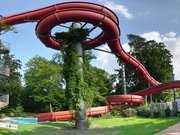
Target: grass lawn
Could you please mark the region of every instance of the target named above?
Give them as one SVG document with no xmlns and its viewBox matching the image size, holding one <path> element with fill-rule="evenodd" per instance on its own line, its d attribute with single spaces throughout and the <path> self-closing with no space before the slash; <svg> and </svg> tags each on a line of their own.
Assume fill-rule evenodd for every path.
<svg viewBox="0 0 180 135">
<path fill-rule="evenodd" d="M 91 121 L 92 125 L 91 125 L 90 129 L 89 129 L 85 131 L 78 131 L 74 129 L 74 128 L 70 126 L 69 122 L 50 122 L 35 124 L 20 124 L 20 134 L 19 133 L 12 130 L 2 129 L 0 127 L 0 135 L 153 135 L 153 134 L 158 132 L 176 123 L 180 122 L 180 117 L 172 117 L 168 118 L 119 118 L 103 119 L 99 118 L 93 119 Z"/>
</svg>

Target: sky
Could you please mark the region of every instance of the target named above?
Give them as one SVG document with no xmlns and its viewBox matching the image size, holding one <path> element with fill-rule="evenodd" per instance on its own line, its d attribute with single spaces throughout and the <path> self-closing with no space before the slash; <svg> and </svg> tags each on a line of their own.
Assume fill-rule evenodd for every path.
<svg viewBox="0 0 180 135">
<path fill-rule="evenodd" d="M 164 42 L 167 48 L 173 56 L 172 62 L 174 69 L 175 79 L 180 81 L 180 26 L 180 16 L 179 12 L 180 8 L 180 0 L 131 0 L 89 0 L 88 2 L 98 3 L 107 7 L 114 11 L 118 17 L 120 22 L 119 26 L 121 30 L 121 36 L 120 38 L 124 48 L 128 51 L 128 44 L 127 34 L 133 34 L 140 35 L 148 40 L 154 40 L 158 42 Z M 39 40 L 35 35 L 35 31 L 36 23 L 27 23 L 23 24 L 15 25 L 15 27 L 18 32 L 17 34 L 10 32 L 0 35 L 1 40 L 10 44 L 10 54 L 14 54 L 15 58 L 21 60 L 23 66 L 21 72 L 23 73 L 25 69 L 25 64 L 33 57 L 37 55 L 47 58 L 47 59 L 51 59 L 53 54 L 57 52 L 57 51 L 45 47 Z M 8 16 L 14 14 L 20 13 L 45 7 L 59 3 L 64 2 L 69 2 L 69 0 L 29 0 L 31 1 L 23 0 L 0 0 L 0 14 L 4 16 Z M 103 52 L 93 51 L 97 59 L 93 61 L 93 65 L 104 69 L 110 73 L 114 73 L 114 69 L 118 69 L 117 59 L 113 55 Z M 102 49 L 109 49 L 107 45 L 103 45 L 105 46 L 99 47 Z"/>
</svg>

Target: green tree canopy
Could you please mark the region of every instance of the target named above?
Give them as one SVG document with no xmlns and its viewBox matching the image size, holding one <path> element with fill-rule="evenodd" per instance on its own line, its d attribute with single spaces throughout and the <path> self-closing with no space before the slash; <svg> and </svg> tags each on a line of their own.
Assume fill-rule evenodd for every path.
<svg viewBox="0 0 180 135">
<path fill-rule="evenodd" d="M 65 79 L 64 79 L 62 66 L 63 62 L 61 53 L 56 53 L 52 58 L 51 62 L 43 57 L 37 56 L 28 61 L 27 65 L 26 63 L 26 68 L 24 77 L 25 83 L 25 88 L 23 96 L 23 105 L 25 109 L 25 111 L 40 112 L 45 112 L 49 111 L 49 103 L 51 103 L 54 111 L 62 110 L 66 110 L 70 107 L 69 106 L 66 101 L 65 92 L 66 92 L 65 85 Z M 94 67 L 90 64 L 91 60 L 95 58 L 92 54 L 92 52 L 90 51 L 85 51 L 83 54 L 83 62 L 84 60 L 83 69 L 84 74 L 83 76 L 85 84 L 84 88 L 86 89 L 86 94 L 85 92 L 84 98 L 86 102 L 88 107 L 95 106 L 105 105 L 106 103 L 106 98 L 109 93 L 109 91 L 111 88 L 111 84 L 109 79 L 109 75 L 105 70 Z"/>
<path fill-rule="evenodd" d="M 24 100 L 25 100 L 24 105 L 25 109 L 29 111 L 33 111 L 38 112 L 36 111 L 42 112 L 49 111 L 49 105 L 52 104 L 53 110 L 54 111 L 61 110 L 64 106 L 64 96 L 63 83 L 62 70 L 62 66 L 53 61 L 49 61 L 43 57 L 37 56 L 28 61 L 26 65 L 27 70 L 26 68 L 24 79 L 25 77 L 25 81 L 26 87 L 25 85 Z"/>
<path fill-rule="evenodd" d="M 131 48 L 132 49 L 130 53 L 137 59 L 141 62 L 153 78 L 154 77 L 157 81 L 162 82 L 167 82 L 172 80 L 173 69 L 172 62 L 172 56 L 169 50 L 167 50 L 165 44 L 161 42 L 159 43 L 153 40 L 147 41 L 146 39 L 139 36 L 130 34 L 129 36 L 128 34 L 129 44 Z M 126 64 L 125 65 L 126 77 L 128 93 L 129 93 L 137 91 L 144 89 L 148 87 L 148 84 L 139 73 L 137 70 Z M 119 75 L 120 85 L 117 86 L 119 91 L 117 92 L 122 93 L 122 70 L 121 68 L 117 70 Z M 160 93 L 155 96 L 159 97 L 154 99 L 158 101 L 167 99 L 169 95 Z M 120 65 L 122 64 L 121 60 L 120 62 L 119 61 Z"/>
<path fill-rule="evenodd" d="M 87 90 L 87 94 L 84 99 L 89 101 L 89 107 L 94 106 L 94 107 L 104 105 L 106 104 L 106 98 L 108 95 L 112 86 L 111 83 L 109 76 L 110 78 L 110 76 L 105 70 L 92 66 L 90 63 L 92 59 L 95 59 L 95 56 L 93 56 L 91 51 L 88 51 L 84 52 L 84 64 L 83 68 L 84 74 L 84 81 L 86 86 L 85 89 Z"/>
</svg>

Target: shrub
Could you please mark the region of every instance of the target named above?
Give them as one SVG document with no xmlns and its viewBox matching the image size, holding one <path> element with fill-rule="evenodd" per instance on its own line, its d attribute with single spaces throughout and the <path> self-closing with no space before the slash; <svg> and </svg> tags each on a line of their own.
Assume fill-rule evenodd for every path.
<svg viewBox="0 0 180 135">
<path fill-rule="evenodd" d="M 171 111 L 169 107 L 168 106 L 165 110 L 165 115 L 166 117 L 170 117 L 171 113 Z"/>
<path fill-rule="evenodd" d="M 12 116 L 10 115 L 11 113 L 11 109 L 10 109 L 6 107 L 2 109 L 1 112 L 3 114 L 8 116 Z"/>
<path fill-rule="evenodd" d="M 176 115 L 179 117 L 180 117 L 180 112 L 178 110 Z"/>
<path fill-rule="evenodd" d="M 122 109 L 114 109 L 116 108 L 112 109 L 110 113 L 111 113 L 111 115 L 116 117 L 121 116 L 122 116 L 123 112 Z"/>
<path fill-rule="evenodd" d="M 153 116 L 157 118 L 160 117 L 160 111 L 157 109 L 156 108 L 153 112 Z"/>
<path fill-rule="evenodd" d="M 85 125 L 86 129 L 89 129 L 92 123 L 91 122 L 88 118 L 85 122 Z"/>
<path fill-rule="evenodd" d="M 112 118 L 112 116 L 110 112 L 109 112 L 105 114 L 100 115 L 102 116 L 100 117 L 104 119 L 108 119 Z"/>
<path fill-rule="evenodd" d="M 13 108 L 9 108 L 7 107 L 2 109 L 1 112 L 2 113 L 5 115 L 7 115 L 7 116 L 11 117 L 14 116 L 12 117 L 16 116 L 19 117 L 24 116 L 23 110 L 24 111 L 23 107 L 20 105 L 16 106 L 18 107 Z"/>
<path fill-rule="evenodd" d="M 137 115 L 137 111 L 136 110 L 132 108 L 128 108 L 128 109 L 123 110 L 123 116 L 128 117 L 133 117 Z"/>
<path fill-rule="evenodd" d="M 22 106 L 18 105 L 20 106 L 18 106 L 15 108 L 11 110 L 11 114 L 18 117 L 24 116 L 23 111 L 24 110 Z"/>
<path fill-rule="evenodd" d="M 143 105 L 145 106 L 140 106 L 136 108 L 137 114 L 138 116 L 145 117 L 149 117 L 151 115 L 150 112 L 149 106 L 147 106 Z"/>
</svg>

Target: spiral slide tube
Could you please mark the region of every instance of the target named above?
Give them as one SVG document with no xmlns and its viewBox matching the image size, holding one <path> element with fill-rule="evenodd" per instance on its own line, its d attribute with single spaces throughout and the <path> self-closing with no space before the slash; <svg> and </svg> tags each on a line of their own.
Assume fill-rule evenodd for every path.
<svg viewBox="0 0 180 135">
<path fill-rule="evenodd" d="M 101 45 L 102 44 L 107 43 L 112 52 L 120 59 L 130 65 L 137 70 L 152 87 L 151 88 L 133 93 L 130 95 L 118 95 L 107 97 L 107 101 L 111 103 L 118 102 L 123 102 L 137 104 L 142 104 L 143 100 L 142 96 L 144 96 L 158 92 L 164 90 L 174 88 L 180 88 L 180 81 L 166 83 L 162 84 L 155 80 L 147 71 L 141 63 L 132 56 L 124 51 L 121 45 L 120 40 L 120 35 L 119 22 L 117 16 L 109 9 L 103 6 L 97 4 L 85 2 L 65 2 L 67 3 L 62 3 L 54 5 L 44 8 L 26 12 L 9 16 L 4 18 L 0 20 L 0 22 L 9 25 L 13 25 L 30 22 L 38 22 L 35 30 L 37 36 L 45 46 L 54 49 L 58 50 L 62 47 L 59 43 L 52 38 L 51 33 L 52 29 L 56 26 L 60 24 L 71 22 L 83 22 L 91 24 L 98 27 L 102 29 L 102 33 L 101 33 L 93 39 L 87 41 L 83 48 L 85 50 L 92 49 Z M 101 107 L 101 109 L 98 108 L 96 113 L 101 112 L 101 113 L 106 112 L 107 109 Z M 54 117 L 55 114 L 48 114 L 48 116 Z M 108 106 L 109 110 L 113 107 Z M 89 115 L 91 111 L 86 113 Z M 68 118 L 72 118 L 72 116 L 68 116 Z M 1 32 L 4 29 L 0 28 Z M 58 120 L 62 119 L 59 116 Z M 71 114 L 69 112 L 67 115 Z"/>
</svg>

